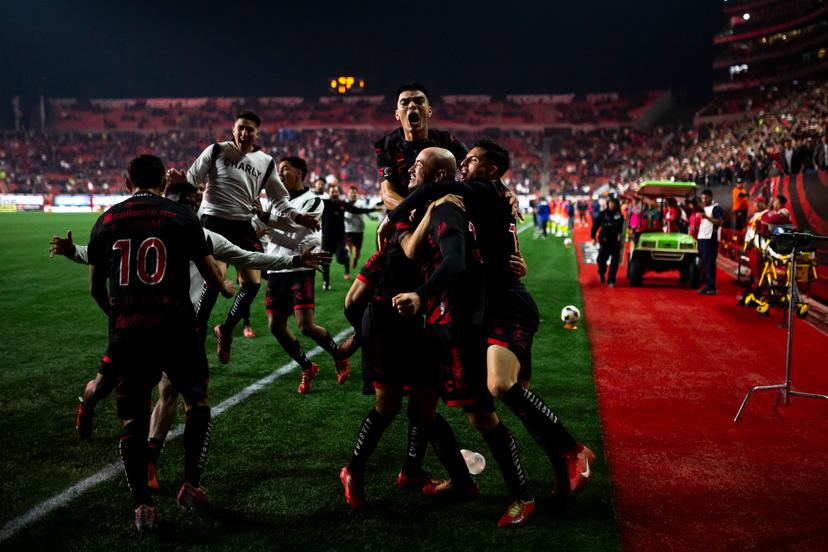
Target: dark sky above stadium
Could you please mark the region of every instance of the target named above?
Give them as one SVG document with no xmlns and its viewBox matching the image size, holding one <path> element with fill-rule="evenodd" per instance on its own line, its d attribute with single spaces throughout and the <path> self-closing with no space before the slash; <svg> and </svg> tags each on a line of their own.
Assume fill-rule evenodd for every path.
<svg viewBox="0 0 828 552">
<path fill-rule="evenodd" d="M 1 96 L 19 94 L 34 98 L 41 87 L 49 97 L 119 97 L 324 95 L 330 75 L 355 74 L 365 79 L 369 94 L 385 94 L 401 82 L 417 80 L 428 84 L 436 94 L 477 93 L 492 94 L 639 90 L 665 88 L 703 92 L 710 89 L 711 36 L 719 30 L 721 0 L 672 0 L 488 1 L 462 2 L 422 0 L 346 2 L 310 1 L 141 1 L 27 2 L 0 0 L 3 31 L 0 41 Z"/>
</svg>

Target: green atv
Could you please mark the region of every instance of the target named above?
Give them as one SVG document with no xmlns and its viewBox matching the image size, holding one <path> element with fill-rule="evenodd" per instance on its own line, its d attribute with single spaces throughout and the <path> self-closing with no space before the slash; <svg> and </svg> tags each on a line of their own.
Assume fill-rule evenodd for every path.
<svg viewBox="0 0 828 552">
<path fill-rule="evenodd" d="M 627 268 L 627 275 L 631 286 L 641 286 L 644 274 L 648 272 L 661 272 L 678 270 L 681 283 L 695 289 L 699 287 L 701 276 L 701 269 L 697 242 L 690 234 L 677 232 L 667 233 L 660 230 L 642 231 L 634 236 L 631 243 Z M 666 199 L 671 197 L 684 199 L 695 195 L 697 186 L 693 183 L 665 181 L 646 181 L 639 187 L 638 194 L 646 198 L 654 198 L 660 200 L 662 221 L 667 208 Z"/>
</svg>

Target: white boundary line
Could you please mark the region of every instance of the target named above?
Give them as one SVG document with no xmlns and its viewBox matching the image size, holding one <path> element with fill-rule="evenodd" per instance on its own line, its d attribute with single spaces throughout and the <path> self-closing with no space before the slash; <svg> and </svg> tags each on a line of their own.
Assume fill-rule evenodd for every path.
<svg viewBox="0 0 828 552">
<path fill-rule="evenodd" d="M 0 531 L 0 542 L 7 540 L 24 528 L 39 520 L 49 513 L 64 506 L 84 493 L 122 473 L 123 469 L 121 461 L 117 461 L 104 467 L 91 476 L 84 479 L 60 493 L 40 503 L 24 514 L 7 522 Z M 268 375 L 243 389 L 210 409 L 213 418 L 217 417 L 298 367 L 295 362 L 291 361 L 272 372 Z M 168 433 L 167 441 L 173 440 L 184 434 L 184 424 L 180 424 Z M 351 328 L 346 328 L 333 338 L 337 342 L 351 332 Z M 307 353 L 308 358 L 313 358 L 323 350 L 318 346 Z"/>
</svg>

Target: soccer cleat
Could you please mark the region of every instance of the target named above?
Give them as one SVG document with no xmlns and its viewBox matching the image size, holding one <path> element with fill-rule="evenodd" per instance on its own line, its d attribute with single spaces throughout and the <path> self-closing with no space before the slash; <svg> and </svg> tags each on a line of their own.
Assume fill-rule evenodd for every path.
<svg viewBox="0 0 828 552">
<path fill-rule="evenodd" d="M 244 326 L 243 331 L 243 336 L 246 338 L 256 338 L 257 336 L 252 326 Z"/>
<path fill-rule="evenodd" d="M 297 389 L 298 393 L 302 394 L 306 394 L 310 391 L 311 387 L 311 383 L 314 378 L 318 372 L 318 365 L 312 362 L 310 370 L 302 370 L 301 380 L 299 385 Z"/>
<path fill-rule="evenodd" d="M 230 351 L 232 343 L 232 335 L 223 335 L 221 324 L 214 327 L 214 332 L 217 342 L 217 346 L 216 353 L 219 361 L 223 364 L 229 363 L 230 359 Z"/>
<path fill-rule="evenodd" d="M 350 374 L 349 362 L 347 358 L 343 358 L 335 361 L 337 383 L 340 385 L 344 384 L 349 378 Z"/>
<path fill-rule="evenodd" d="M 423 471 L 414 476 L 407 476 L 401 470 L 396 479 L 396 486 L 402 490 L 414 490 L 423 491 L 425 485 L 435 483 L 439 483 L 439 481 L 433 478 L 430 473 Z"/>
<path fill-rule="evenodd" d="M 76 423 L 75 428 L 77 432 L 79 439 L 86 440 L 91 438 L 94 428 L 94 408 L 85 402 L 83 398 L 79 397 L 79 404 L 76 411 Z"/>
<path fill-rule="evenodd" d="M 329 291 L 332 289 L 330 284 L 328 283 L 323 283 L 323 285 L 322 289 L 325 291 Z"/>
<path fill-rule="evenodd" d="M 365 508 L 366 502 L 364 487 L 364 483 L 361 477 L 357 476 L 350 471 L 346 465 L 341 470 L 339 476 L 344 490 L 346 502 L 355 510 L 360 510 Z"/>
<path fill-rule="evenodd" d="M 499 528 L 519 527 L 524 525 L 535 508 L 534 500 L 528 500 L 517 499 L 507 509 L 498 521 L 497 524 Z"/>
<path fill-rule="evenodd" d="M 479 494 L 479 486 L 475 483 L 464 489 L 455 488 L 451 480 L 438 480 L 432 478 L 422 486 L 422 490 L 423 494 L 430 496 L 447 495 L 462 500 L 470 500 L 476 498 Z"/>
<path fill-rule="evenodd" d="M 200 509 L 213 507 L 206 495 L 206 489 L 200 486 L 196 487 L 188 483 L 184 483 L 178 492 L 176 500 L 179 506 L 186 509 Z"/>
<path fill-rule="evenodd" d="M 562 455 L 566 461 L 568 473 L 570 494 L 581 489 L 586 484 L 587 480 L 592 474 L 590 464 L 595 460 L 595 454 L 587 447 L 581 444 L 577 444 L 573 450 Z"/>
<path fill-rule="evenodd" d="M 151 492 L 158 492 L 160 489 L 160 485 L 157 476 L 157 469 L 156 464 L 148 463 L 147 469 L 148 475 L 148 487 Z"/>
<path fill-rule="evenodd" d="M 141 505 L 135 509 L 134 520 L 134 526 L 137 531 L 141 532 L 156 529 L 157 523 L 156 508 L 146 505 Z"/>
</svg>

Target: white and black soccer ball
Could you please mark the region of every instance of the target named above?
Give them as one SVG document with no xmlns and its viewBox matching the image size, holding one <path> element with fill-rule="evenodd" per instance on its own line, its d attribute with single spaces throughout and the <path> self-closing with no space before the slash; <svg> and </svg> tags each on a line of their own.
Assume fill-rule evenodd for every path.
<svg viewBox="0 0 828 552">
<path fill-rule="evenodd" d="M 567 305 L 562 309 L 561 314 L 561 318 L 562 322 L 566 324 L 573 325 L 577 323 L 581 318 L 581 314 L 578 308 L 573 305 Z"/>
<path fill-rule="evenodd" d="M 571 238 L 568 237 L 564 239 L 564 245 L 566 248 L 570 248 L 571 247 L 573 243 Z"/>
</svg>

